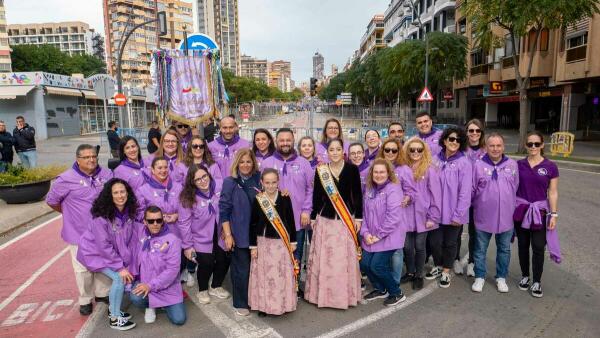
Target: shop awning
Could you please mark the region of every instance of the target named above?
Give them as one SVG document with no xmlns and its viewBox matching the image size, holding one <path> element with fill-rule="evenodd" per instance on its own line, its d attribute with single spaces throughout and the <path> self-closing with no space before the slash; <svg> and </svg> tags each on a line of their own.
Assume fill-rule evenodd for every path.
<svg viewBox="0 0 600 338">
<path fill-rule="evenodd" d="M 54 87 L 46 86 L 47 93 L 50 94 L 66 96 L 74 96 L 79 97 L 83 96 L 81 91 L 77 89 L 65 88 Z"/>
<path fill-rule="evenodd" d="M 146 97 L 144 96 L 140 96 L 135 95 L 131 96 L 131 99 L 134 100 L 138 100 L 145 101 L 146 99 Z"/>
<path fill-rule="evenodd" d="M 0 86 L 0 99 L 14 99 L 18 96 L 24 96 L 35 87 L 32 85 L 29 86 Z"/>
<path fill-rule="evenodd" d="M 99 99 L 95 92 L 90 90 L 81 90 L 81 91 L 85 96 L 86 99 Z"/>
</svg>

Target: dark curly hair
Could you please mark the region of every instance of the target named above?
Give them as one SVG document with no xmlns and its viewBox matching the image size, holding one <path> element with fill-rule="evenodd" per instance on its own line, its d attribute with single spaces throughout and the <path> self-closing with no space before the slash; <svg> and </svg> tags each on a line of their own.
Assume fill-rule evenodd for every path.
<svg viewBox="0 0 600 338">
<path fill-rule="evenodd" d="M 195 195 L 197 188 L 194 179 L 195 175 L 198 170 L 204 170 L 207 174 L 209 178 L 209 182 L 212 182 L 213 180 L 212 176 L 209 171 L 206 167 L 202 165 L 192 164 L 189 168 L 185 179 L 183 188 L 180 194 L 180 201 L 182 206 L 186 208 L 192 208 L 195 203 Z"/>
<path fill-rule="evenodd" d="M 138 148 L 138 154 L 137 158 L 140 162 L 142 158 L 141 153 L 141 149 L 137 140 L 135 137 L 128 135 L 122 138 L 119 143 L 119 151 L 120 161 L 124 161 L 127 157 L 125 153 L 125 147 L 130 140 L 133 140 Z"/>
<path fill-rule="evenodd" d="M 445 129 L 442 134 L 438 142 L 439 145 L 445 153 L 446 149 L 444 142 L 452 133 L 456 133 L 457 136 L 459 140 L 459 151 L 463 152 L 467 149 L 468 141 L 467 136 L 464 130 L 464 129 L 452 126 Z"/>
<path fill-rule="evenodd" d="M 92 217 L 95 218 L 101 217 L 111 221 L 114 221 L 117 209 L 113 201 L 112 192 L 112 188 L 114 185 L 119 183 L 125 186 L 128 196 L 125 205 L 128 215 L 131 219 L 135 218 L 137 211 L 137 199 L 130 185 L 125 181 L 119 178 L 111 178 L 104 186 L 98 197 L 94 200 L 91 211 Z"/>
<path fill-rule="evenodd" d="M 194 135 L 189 141 L 185 156 L 184 163 L 189 168 L 194 162 L 194 157 L 192 151 L 192 144 L 194 140 L 200 140 L 204 146 L 204 150 L 202 159 L 208 166 L 212 166 L 215 162 L 213 158 L 212 154 L 208 146 L 208 143 L 198 135 Z"/>
<path fill-rule="evenodd" d="M 254 131 L 252 145 L 252 149 L 255 154 L 258 150 L 258 149 L 255 142 L 256 135 L 262 133 L 266 135 L 270 142 L 268 148 L 268 153 L 272 153 L 276 150 L 275 149 L 274 139 L 271 133 L 266 129 L 262 128 L 259 128 Z"/>
</svg>

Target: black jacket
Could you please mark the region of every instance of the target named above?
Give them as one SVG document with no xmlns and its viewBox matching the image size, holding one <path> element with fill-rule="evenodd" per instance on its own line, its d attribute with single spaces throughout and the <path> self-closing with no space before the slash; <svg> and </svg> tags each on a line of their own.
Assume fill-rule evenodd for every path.
<svg viewBox="0 0 600 338">
<path fill-rule="evenodd" d="M 362 219 L 362 208 L 363 204 L 361 183 L 360 178 L 360 174 L 357 166 L 346 161 L 340 174 L 339 181 L 333 178 L 335 184 L 349 211 L 356 219 Z M 313 208 L 311 215 L 311 219 L 315 220 L 317 215 L 331 219 L 335 219 L 337 214 L 321 183 L 318 173 L 314 174 Z"/>
<path fill-rule="evenodd" d="M 273 239 L 279 239 L 280 237 L 275 229 L 268 220 L 259 204 L 257 199 L 254 199 L 250 224 L 250 231 L 249 246 L 257 246 L 257 237 L 260 236 Z M 295 223 L 291 200 L 289 196 L 282 196 L 280 192 L 275 202 L 275 208 L 285 226 L 290 238 L 291 243 L 296 243 L 296 234 Z"/>
<path fill-rule="evenodd" d="M 16 126 L 13 132 L 14 142 L 15 140 L 14 147 L 17 152 L 22 152 L 30 150 L 36 150 L 35 133 L 35 129 L 26 123 L 23 129 L 19 130 Z"/>
<path fill-rule="evenodd" d="M 7 163 L 12 163 L 13 159 L 13 151 L 14 139 L 12 135 L 8 132 L 1 132 L 0 135 L 0 160 Z"/>
<path fill-rule="evenodd" d="M 119 147 L 120 139 L 116 131 L 110 130 L 109 131 L 108 129 L 107 134 L 109 145 L 111 150 L 119 150 Z"/>
</svg>

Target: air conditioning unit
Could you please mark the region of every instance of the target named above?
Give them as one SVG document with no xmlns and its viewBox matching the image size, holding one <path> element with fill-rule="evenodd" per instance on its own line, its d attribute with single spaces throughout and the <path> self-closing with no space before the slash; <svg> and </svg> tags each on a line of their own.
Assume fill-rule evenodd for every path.
<svg viewBox="0 0 600 338">
<path fill-rule="evenodd" d="M 444 32 L 447 33 L 455 33 L 456 31 L 456 26 L 454 25 L 448 25 L 448 26 L 444 28 Z"/>
</svg>

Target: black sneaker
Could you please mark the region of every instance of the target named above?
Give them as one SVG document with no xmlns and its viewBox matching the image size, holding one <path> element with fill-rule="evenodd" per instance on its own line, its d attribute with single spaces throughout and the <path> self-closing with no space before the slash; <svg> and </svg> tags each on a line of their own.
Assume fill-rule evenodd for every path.
<svg viewBox="0 0 600 338">
<path fill-rule="evenodd" d="M 424 279 L 421 277 L 415 277 L 412 282 L 412 289 L 415 290 L 419 290 L 423 288 L 424 284 Z"/>
<path fill-rule="evenodd" d="M 90 304 L 82 305 L 80 305 L 80 307 L 79 311 L 82 316 L 89 316 L 93 311 L 93 307 L 91 303 Z"/>
<path fill-rule="evenodd" d="M 383 304 L 386 306 L 394 306 L 406 300 L 406 296 L 401 292 L 399 295 L 395 296 L 391 296 L 387 297 Z"/>
<path fill-rule="evenodd" d="M 373 290 L 373 291 L 366 295 L 364 298 L 365 301 L 370 301 L 375 299 L 384 298 L 388 297 L 388 293 L 377 290 Z"/>
<path fill-rule="evenodd" d="M 132 318 L 132 315 L 130 313 L 124 312 L 121 311 L 121 317 L 122 317 L 128 320 Z M 109 318 L 110 316 L 110 310 L 107 310 L 107 314 Z"/>
<path fill-rule="evenodd" d="M 110 324 L 110 328 L 122 331 L 130 330 L 136 326 L 136 324 L 123 317 L 111 317 L 109 320 Z"/>
<path fill-rule="evenodd" d="M 401 277 L 400 284 L 404 284 L 410 282 L 412 282 L 415 278 L 415 276 L 416 275 L 407 273 Z"/>
<path fill-rule="evenodd" d="M 95 299 L 96 303 L 97 303 L 101 302 L 107 304 L 108 306 L 109 302 L 109 298 L 108 296 L 106 297 L 95 297 Z"/>
<path fill-rule="evenodd" d="M 366 284 L 365 282 L 361 280 L 361 290 L 364 291 L 366 290 Z"/>
<path fill-rule="evenodd" d="M 538 282 L 534 282 L 531 287 L 531 295 L 534 297 L 539 298 L 543 297 L 543 293 L 541 285 L 542 284 Z"/>
<path fill-rule="evenodd" d="M 440 267 L 434 266 L 430 272 L 426 273 L 425 278 L 425 279 L 429 280 L 433 280 L 439 277 L 442 273 L 442 268 Z"/>
<path fill-rule="evenodd" d="M 523 276 L 518 285 L 519 289 L 523 291 L 527 291 L 528 290 L 530 285 L 529 284 L 529 277 Z"/>
</svg>

